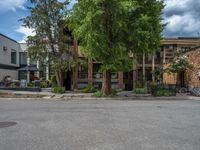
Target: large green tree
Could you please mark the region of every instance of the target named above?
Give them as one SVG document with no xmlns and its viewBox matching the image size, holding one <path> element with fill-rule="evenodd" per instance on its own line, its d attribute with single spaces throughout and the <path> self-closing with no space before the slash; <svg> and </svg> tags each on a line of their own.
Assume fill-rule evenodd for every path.
<svg viewBox="0 0 200 150">
<path fill-rule="evenodd" d="M 138 62 L 136 61 L 145 57 L 142 56 L 149 55 L 155 55 L 155 53 L 161 50 L 160 45 L 162 38 L 161 34 L 164 28 L 165 24 L 162 24 L 162 11 L 164 7 L 163 1 L 161 0 L 137 0 L 131 1 L 133 0 L 128 1 L 130 5 L 128 5 L 129 9 L 127 16 L 127 27 L 129 32 L 125 33 L 127 34 L 126 44 L 132 52 L 134 57 L 133 58 L 133 62 Z M 136 65 L 135 63 L 133 70 L 134 70 L 133 74 L 133 88 L 135 88 L 136 84 Z M 142 78 L 143 82 L 145 82 L 145 76 L 139 75 L 143 77 Z"/>
<path fill-rule="evenodd" d="M 128 8 L 128 13 L 126 16 L 126 20 L 128 32 L 126 32 L 127 39 L 126 40 L 127 44 L 126 44 L 129 48 L 131 50 L 135 53 L 137 54 L 144 53 L 153 53 L 160 50 L 160 43 L 162 38 L 161 34 L 163 30 L 165 25 L 163 24 L 162 23 L 162 11 L 164 7 L 163 1 L 161 0 L 127 0 L 126 3 L 129 3 Z"/>
<path fill-rule="evenodd" d="M 163 27 L 161 23 L 161 13 L 163 6 L 163 1 L 153 0 L 87 0 L 78 0 L 74 7 L 71 22 L 71 26 L 75 34 L 81 42 L 81 49 L 84 54 L 93 59 L 102 63 L 101 68 L 103 72 L 103 84 L 102 89 L 105 95 L 109 95 L 111 88 L 111 72 L 116 71 L 120 71 L 129 70 L 131 65 L 129 56 L 130 52 L 139 53 L 145 53 L 152 52 L 158 50 L 161 38 L 161 34 Z"/>
<path fill-rule="evenodd" d="M 66 21 L 68 16 L 67 5 L 69 4 L 68 0 L 63 1 L 65 2 L 60 2 L 57 0 L 30 0 L 31 5 L 28 8 L 30 9 L 31 15 L 26 17 L 27 18 L 22 19 L 24 26 L 34 29 L 36 34 L 35 36 L 29 36 L 27 40 L 28 46 L 28 50 L 29 56 L 40 60 L 41 62 L 45 60 L 52 64 L 56 74 L 57 82 L 58 86 L 63 86 L 66 73 L 69 70 L 74 66 L 75 62 L 72 55 L 71 41 L 72 39 L 70 33 L 69 35 L 66 26 Z"/>
<path fill-rule="evenodd" d="M 126 24 L 124 16 L 126 12 L 124 5 L 122 5 L 121 1 L 117 0 L 78 0 L 78 3 L 74 6 L 71 24 L 75 35 L 78 37 L 81 43 L 81 49 L 84 54 L 88 57 L 94 60 L 102 63 L 100 70 L 103 72 L 103 83 L 102 90 L 105 95 L 109 95 L 111 90 L 111 73 L 114 72 L 127 70 L 131 68 L 131 61 L 129 57 L 129 51 L 126 46 L 121 35 L 124 31 Z"/>
</svg>

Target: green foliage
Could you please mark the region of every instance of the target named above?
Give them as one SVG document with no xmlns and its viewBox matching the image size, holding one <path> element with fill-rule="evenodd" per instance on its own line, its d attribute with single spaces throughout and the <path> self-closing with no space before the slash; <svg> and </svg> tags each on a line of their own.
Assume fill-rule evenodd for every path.
<svg viewBox="0 0 200 150">
<path fill-rule="evenodd" d="M 163 7 L 164 9 L 163 1 L 153 0 L 136 0 L 132 1 L 128 0 L 93 0 L 87 1 L 83 0 L 79 0 L 74 6 L 72 14 L 70 20 L 70 27 L 73 31 L 74 35 L 80 40 L 81 48 L 82 53 L 86 56 L 94 60 L 102 63 L 100 70 L 105 73 L 111 72 L 124 71 L 129 71 L 132 69 L 133 61 L 129 58 L 131 51 L 135 54 L 142 53 L 152 53 L 160 49 L 161 33 L 164 27 L 161 22 L 161 14 Z M 110 81 L 106 83 L 110 84 Z M 102 89 L 105 90 L 106 88 Z"/>
<path fill-rule="evenodd" d="M 65 93 L 65 87 L 53 87 L 52 90 L 53 93 L 61 94 Z"/>
<path fill-rule="evenodd" d="M 12 88 L 16 88 L 18 86 L 14 83 L 11 83 L 10 87 Z"/>
<path fill-rule="evenodd" d="M 113 97 L 117 96 L 117 90 L 116 89 L 112 89 L 110 95 L 108 96 Z"/>
<path fill-rule="evenodd" d="M 172 91 L 168 89 L 158 89 L 156 92 L 156 96 L 164 96 L 168 97 L 173 95 Z"/>
<path fill-rule="evenodd" d="M 92 93 L 96 92 L 96 90 L 92 85 L 88 85 L 83 89 L 80 91 L 83 93 Z"/>
<path fill-rule="evenodd" d="M 56 87 L 57 86 L 56 75 L 52 75 L 51 77 L 52 87 Z"/>
<path fill-rule="evenodd" d="M 51 82 L 47 80 L 45 81 L 41 81 L 40 84 L 40 88 L 47 88 L 51 86 Z"/>
<path fill-rule="evenodd" d="M 104 96 L 103 92 L 100 90 L 101 91 L 97 91 L 92 95 L 95 97 L 99 97 L 99 98 Z"/>
<path fill-rule="evenodd" d="M 148 92 L 147 88 L 135 88 L 134 90 L 133 88 L 133 93 L 138 94 L 147 94 Z"/>
<path fill-rule="evenodd" d="M 135 54 L 146 53 L 152 53 L 156 51 L 160 50 L 159 45 L 160 47 L 161 35 L 165 25 L 161 24 L 162 18 L 161 19 L 162 10 L 164 7 L 163 1 L 153 0 L 138 0 L 132 1 L 126 0 L 125 1 L 130 3 L 127 7 L 128 12 L 126 16 L 127 21 L 127 25 L 128 31 L 126 35 L 127 37 L 127 44 L 131 50 L 133 50 Z"/>
<path fill-rule="evenodd" d="M 129 58 L 129 51 L 122 40 L 122 33 L 124 32 L 125 22 L 124 18 L 125 10 L 122 6 L 121 1 L 116 0 L 104 1 L 97 1 L 94 0 L 90 1 L 80 1 L 74 6 L 73 13 L 71 19 L 71 27 L 73 30 L 75 35 L 80 39 L 81 43 L 81 50 L 83 54 L 97 61 L 102 62 L 101 71 L 111 71 L 113 72 L 121 70 L 128 70 L 132 67 L 132 62 Z"/>
<path fill-rule="evenodd" d="M 178 57 L 165 71 L 171 73 L 182 73 L 188 69 L 192 69 L 193 67 L 193 65 L 188 62 L 187 57 L 188 56 L 180 56 L 182 57 Z"/>
<path fill-rule="evenodd" d="M 27 86 L 29 87 L 33 87 L 33 83 L 28 83 Z"/>
<path fill-rule="evenodd" d="M 31 14 L 25 18 L 21 19 L 25 27 L 31 28 L 35 30 L 36 36 L 30 36 L 27 38 L 28 48 L 28 53 L 30 58 L 36 59 L 40 60 L 41 63 L 46 65 L 51 64 L 53 69 L 59 76 L 57 81 L 59 85 L 63 85 L 64 75 L 67 71 L 72 69 L 76 65 L 75 60 L 73 56 L 73 49 L 71 46 L 72 41 L 72 37 L 69 33 L 67 28 L 66 23 L 68 19 L 69 13 L 66 8 L 69 3 L 69 0 L 65 0 L 61 2 L 57 0 L 31 0 L 29 7 Z"/>
<path fill-rule="evenodd" d="M 93 96 L 96 97 L 106 97 L 106 95 L 104 95 L 104 93 L 100 90 L 95 92 L 94 92 Z M 117 96 L 117 90 L 116 89 L 112 89 L 111 92 L 107 97 L 113 97 Z"/>
</svg>

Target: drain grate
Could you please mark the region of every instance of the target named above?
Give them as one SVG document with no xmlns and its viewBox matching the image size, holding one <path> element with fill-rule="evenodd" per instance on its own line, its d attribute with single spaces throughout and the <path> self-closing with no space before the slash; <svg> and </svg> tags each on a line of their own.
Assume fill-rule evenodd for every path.
<svg viewBox="0 0 200 150">
<path fill-rule="evenodd" d="M 14 126 L 18 123 L 14 122 L 0 122 L 0 128 L 4 128 L 12 126 Z"/>
</svg>

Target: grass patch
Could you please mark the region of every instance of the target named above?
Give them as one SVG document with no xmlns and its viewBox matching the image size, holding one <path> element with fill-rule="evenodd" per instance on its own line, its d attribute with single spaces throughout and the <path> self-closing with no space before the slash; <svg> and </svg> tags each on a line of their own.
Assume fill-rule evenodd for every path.
<svg viewBox="0 0 200 150">
<path fill-rule="evenodd" d="M 65 87 L 53 87 L 52 90 L 53 93 L 61 94 L 65 93 Z"/>
<path fill-rule="evenodd" d="M 148 92 L 147 88 L 134 88 L 133 91 L 134 94 L 148 94 Z"/>
<path fill-rule="evenodd" d="M 96 88 L 90 85 L 88 85 L 80 91 L 83 93 L 93 93 L 97 91 L 98 90 L 94 89 Z"/>
<path fill-rule="evenodd" d="M 101 97 L 113 97 L 117 96 L 117 90 L 116 89 L 112 89 L 110 95 L 106 96 L 105 96 L 101 90 L 94 92 L 93 96 L 96 97 L 100 98 Z"/>
</svg>

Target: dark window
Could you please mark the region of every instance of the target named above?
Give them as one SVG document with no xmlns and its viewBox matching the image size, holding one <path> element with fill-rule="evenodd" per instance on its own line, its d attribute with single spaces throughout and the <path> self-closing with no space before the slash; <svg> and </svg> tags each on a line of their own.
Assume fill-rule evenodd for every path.
<svg viewBox="0 0 200 150">
<path fill-rule="evenodd" d="M 27 78 L 27 72 L 25 71 L 19 71 L 19 80 L 26 80 Z"/>
<path fill-rule="evenodd" d="M 14 50 L 12 50 L 11 53 L 11 64 L 16 64 L 17 61 L 15 60 L 17 59 L 16 55 L 16 51 Z"/>
<path fill-rule="evenodd" d="M 27 65 L 27 53 L 25 52 L 20 52 L 20 65 Z"/>
<path fill-rule="evenodd" d="M 78 78 L 81 79 L 87 79 L 88 75 L 88 67 L 86 66 L 79 66 L 78 73 Z"/>
</svg>

